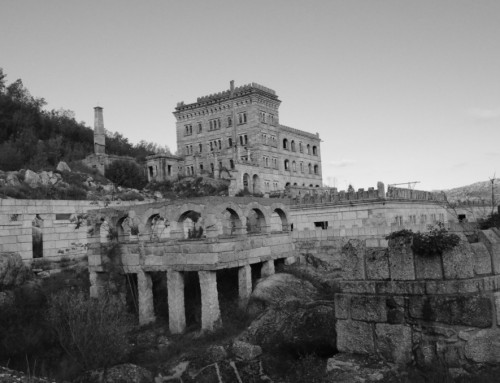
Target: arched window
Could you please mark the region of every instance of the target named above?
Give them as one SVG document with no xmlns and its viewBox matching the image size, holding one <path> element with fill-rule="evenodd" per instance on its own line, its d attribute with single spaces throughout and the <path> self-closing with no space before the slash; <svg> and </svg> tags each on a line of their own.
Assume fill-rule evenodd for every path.
<svg viewBox="0 0 500 383">
<path fill-rule="evenodd" d="M 290 160 L 286 159 L 284 161 L 284 170 L 289 170 L 289 161 Z"/>
<path fill-rule="evenodd" d="M 307 144 L 307 154 L 311 154 L 311 149 L 309 144 Z"/>
<path fill-rule="evenodd" d="M 296 151 L 295 144 L 294 140 L 292 140 L 290 145 L 291 147 L 291 151 L 295 152 Z"/>
<path fill-rule="evenodd" d="M 314 174 L 318 174 L 319 169 L 318 165 L 314 165 Z"/>
<path fill-rule="evenodd" d="M 285 137 L 285 139 L 283 139 L 283 149 L 288 150 L 288 141 Z"/>
<path fill-rule="evenodd" d="M 302 153 L 303 153 L 303 146 L 302 142 L 299 142 L 299 152 Z"/>
<path fill-rule="evenodd" d="M 308 171 L 310 175 L 312 172 L 312 166 L 309 162 L 308 167 Z"/>
<path fill-rule="evenodd" d="M 296 163 L 294 160 L 292 163 L 292 169 L 295 173 L 297 171 L 296 167 Z"/>
<path fill-rule="evenodd" d="M 313 146 L 313 155 L 316 155 L 314 156 L 318 155 L 317 152 L 317 147 L 315 146 Z"/>
</svg>

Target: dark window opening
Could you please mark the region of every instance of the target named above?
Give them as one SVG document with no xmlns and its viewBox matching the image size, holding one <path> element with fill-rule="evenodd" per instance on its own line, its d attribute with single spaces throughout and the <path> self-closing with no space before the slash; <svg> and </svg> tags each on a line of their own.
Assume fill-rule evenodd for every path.
<svg viewBox="0 0 500 383">
<path fill-rule="evenodd" d="M 328 221 L 317 221 L 319 222 L 314 222 L 315 227 L 317 228 L 321 228 L 322 230 L 326 230 L 328 227 Z"/>
<path fill-rule="evenodd" d="M 467 221 L 466 216 L 465 214 L 459 214 L 458 217 L 458 221 L 462 223 L 462 222 L 466 222 Z"/>
</svg>

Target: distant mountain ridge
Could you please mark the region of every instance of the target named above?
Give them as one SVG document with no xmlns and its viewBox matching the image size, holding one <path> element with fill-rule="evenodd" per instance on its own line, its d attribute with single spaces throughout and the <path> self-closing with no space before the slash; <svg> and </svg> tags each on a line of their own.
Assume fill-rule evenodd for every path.
<svg viewBox="0 0 500 383">
<path fill-rule="evenodd" d="M 459 187 L 446 190 L 436 190 L 433 192 L 444 192 L 450 202 L 458 201 L 459 200 L 463 201 L 468 200 L 483 200 L 490 202 L 491 200 L 491 181 L 487 180 L 488 181 L 483 181 L 474 183 L 469 185 Z M 494 191 L 495 201 L 497 205 L 500 201 L 500 178 L 496 178 L 494 182 Z"/>
</svg>

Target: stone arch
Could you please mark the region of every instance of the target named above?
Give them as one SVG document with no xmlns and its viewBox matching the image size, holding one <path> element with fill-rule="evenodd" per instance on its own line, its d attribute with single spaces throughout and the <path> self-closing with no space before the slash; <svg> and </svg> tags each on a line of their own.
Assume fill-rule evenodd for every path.
<svg viewBox="0 0 500 383">
<path fill-rule="evenodd" d="M 170 236 L 170 225 L 167 219 L 163 217 L 158 213 L 154 213 L 147 220 L 145 226 L 145 231 L 147 235 L 149 240 L 157 240 L 167 238 Z"/>
<path fill-rule="evenodd" d="M 128 215 L 125 215 L 118 219 L 116 224 L 115 226 L 116 236 L 119 241 L 125 240 L 129 240 L 130 239 L 131 231 L 131 226 L 129 223 L 129 219 Z M 115 233 L 110 232 L 110 237 L 113 238 Z"/>
<path fill-rule="evenodd" d="M 240 216 L 236 210 L 231 207 L 226 207 L 222 214 L 222 235 L 230 235 L 232 236 L 241 234 L 243 225 Z"/>
<path fill-rule="evenodd" d="M 271 216 L 271 231 L 288 231 L 288 219 L 283 209 L 279 207 L 273 209 Z"/>
<path fill-rule="evenodd" d="M 246 225 L 247 233 L 262 233 L 267 232 L 267 228 L 265 215 L 260 208 L 256 207 L 251 207 L 248 211 L 246 218 L 247 220 Z"/>
<path fill-rule="evenodd" d="M 203 237 L 204 230 L 201 224 L 201 213 L 197 211 L 193 210 L 187 210 L 179 216 L 178 221 L 177 219 L 178 226 L 182 233 L 183 238 L 188 239 L 195 239 Z"/>
</svg>

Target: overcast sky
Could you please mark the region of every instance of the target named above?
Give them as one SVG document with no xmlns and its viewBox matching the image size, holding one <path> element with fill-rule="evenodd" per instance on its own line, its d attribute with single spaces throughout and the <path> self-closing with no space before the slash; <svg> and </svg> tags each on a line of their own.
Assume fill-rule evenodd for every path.
<svg viewBox="0 0 500 383">
<path fill-rule="evenodd" d="M 324 183 L 344 189 L 351 182 L 355 188 L 376 186 L 377 181 L 392 183 L 419 181 L 418 189 L 445 189 L 484 180 L 500 172 L 500 40 L 500 0 L 333 1 L 258 0 L 140 1 L 0 0 L 0 62 L 9 83 L 20 77 L 33 95 L 46 98 L 48 109 L 71 109 L 79 120 L 93 127 L 93 107 L 98 104 L 104 108 L 105 129 L 120 132 L 135 144 L 143 139 L 176 149 L 174 109 L 178 101 L 193 102 L 200 96 L 229 89 L 229 80 L 235 80 L 236 86 L 256 82 L 276 90 L 281 101 L 280 122 L 285 125 L 320 134 Z"/>
</svg>

